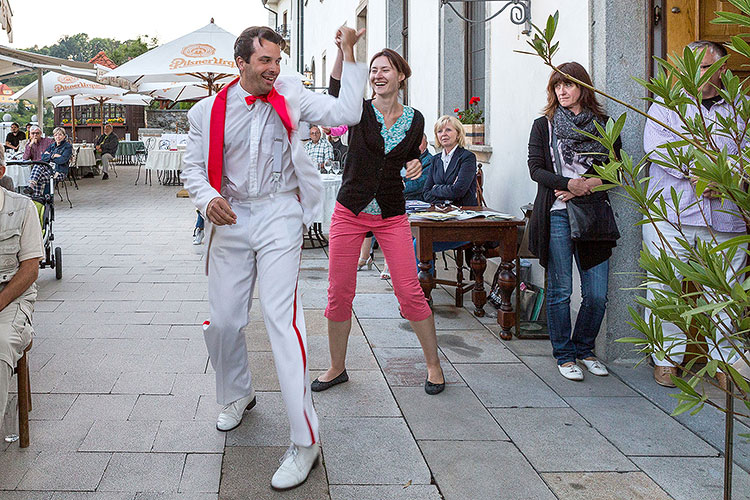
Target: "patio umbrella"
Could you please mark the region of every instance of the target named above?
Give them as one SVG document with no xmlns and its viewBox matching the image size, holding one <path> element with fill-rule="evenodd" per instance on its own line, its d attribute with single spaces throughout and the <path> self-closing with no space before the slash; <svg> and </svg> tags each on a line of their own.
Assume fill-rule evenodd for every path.
<svg viewBox="0 0 750 500">
<path fill-rule="evenodd" d="M 151 96 L 156 99 L 167 100 L 175 102 L 198 100 L 208 96 L 222 88 L 227 82 L 231 80 L 215 84 L 210 93 L 208 84 L 204 83 L 191 83 L 175 81 L 169 82 L 152 82 L 139 84 L 138 93 Z M 288 66 L 281 64 L 281 75 L 286 76 L 296 76 L 300 81 L 304 80 L 304 76 Z"/>
<path fill-rule="evenodd" d="M 104 75 L 107 79 L 119 77 L 130 81 L 139 86 L 148 83 L 179 82 L 206 86 L 206 95 L 210 95 L 239 74 L 234 59 L 234 45 L 236 36 L 214 24 L 212 19 L 208 25 L 170 42 L 159 46 L 127 62 Z"/>
<path fill-rule="evenodd" d="M 74 99 L 76 95 L 99 96 L 116 96 L 124 94 L 126 90 L 121 88 L 104 85 L 99 83 L 69 75 L 53 72 L 49 72 L 43 76 L 41 86 L 43 95 L 48 98 L 63 96 L 69 96 L 71 104 L 71 117 L 73 142 L 75 142 L 75 106 Z M 16 100 L 23 99 L 29 99 L 38 94 L 39 80 L 36 80 L 13 95 L 12 98 Z"/>
<path fill-rule="evenodd" d="M 103 134 L 104 123 L 103 114 L 103 108 L 105 103 L 110 104 L 132 105 L 139 106 L 148 106 L 153 99 L 151 97 L 137 94 L 131 94 L 127 95 L 77 95 L 72 99 L 72 106 L 92 105 L 99 104 L 101 123 L 101 133 Z M 66 96 L 59 96 L 48 99 L 56 107 L 66 107 L 71 106 L 71 103 Z"/>
</svg>

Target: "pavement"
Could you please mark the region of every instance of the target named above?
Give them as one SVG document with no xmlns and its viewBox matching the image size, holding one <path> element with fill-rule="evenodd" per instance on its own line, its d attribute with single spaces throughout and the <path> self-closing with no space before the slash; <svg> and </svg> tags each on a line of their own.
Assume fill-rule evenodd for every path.
<svg viewBox="0 0 750 500">
<path fill-rule="evenodd" d="M 707 409 L 697 416 L 670 417 L 674 399 L 650 380 L 648 366 L 615 365 L 609 378 L 589 375 L 580 383 L 565 380 L 558 374 L 548 340 L 500 340 L 494 318 L 475 318 L 468 309 L 455 309 L 450 289 L 433 293 L 437 331 L 447 388 L 439 396 L 427 396 L 422 388 L 426 371 L 419 345 L 407 322 L 400 318 L 392 289 L 376 269 L 360 272 L 348 356 L 350 382 L 313 396 L 320 420 L 323 460 L 302 487 L 283 493 L 271 491 L 269 480 L 288 444 L 288 424 L 259 307 L 253 307 L 246 332 L 258 403 L 237 429 L 225 434 L 215 430 L 214 378 L 199 327 L 208 314 L 202 247 L 191 245 L 195 213 L 189 200 L 175 197 L 178 187 L 134 185 L 136 168 L 121 166 L 116 179 L 83 179 L 70 193 L 74 208 L 58 202 L 54 244 L 63 248 L 63 279 L 56 281 L 53 270 L 41 270 L 34 320 L 36 335 L 30 357 L 33 404 L 30 448 L 0 442 L 0 500 L 127 500 L 302 499 L 306 500 L 529 499 L 722 499 L 723 419 Z M 308 332 L 308 358 L 312 378 L 329 365 L 325 318 L 328 259 L 324 249 L 304 250 L 299 284 Z M 750 499 L 750 444 L 738 439 L 735 452 L 734 499 Z"/>
</svg>

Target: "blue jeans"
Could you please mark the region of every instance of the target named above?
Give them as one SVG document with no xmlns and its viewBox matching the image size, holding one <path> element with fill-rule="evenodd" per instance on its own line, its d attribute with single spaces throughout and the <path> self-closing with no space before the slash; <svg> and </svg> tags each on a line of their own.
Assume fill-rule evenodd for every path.
<svg viewBox="0 0 750 500">
<path fill-rule="evenodd" d="M 459 248 L 469 242 L 461 242 L 439 241 L 437 242 L 433 242 L 433 252 L 436 253 Z M 419 259 L 417 255 L 416 239 L 413 239 L 414 250 L 417 266 L 417 272 L 419 272 Z M 433 260 L 430 260 L 431 267 L 430 272 L 432 276 L 435 276 L 435 264 Z"/>
<path fill-rule="evenodd" d="M 595 341 L 606 309 L 609 265 L 607 260 L 587 270 L 581 269 L 579 256 L 571 239 L 570 227 L 567 210 L 556 210 L 551 212 L 549 255 L 547 270 L 547 318 L 549 335 L 553 348 L 553 354 L 559 365 L 593 356 Z M 574 257 L 581 279 L 582 304 L 571 337 L 570 297 L 572 293 L 572 265 Z"/>
<path fill-rule="evenodd" d="M 195 211 L 197 212 L 197 218 L 195 228 L 198 229 L 204 229 L 204 219 L 202 215 L 199 211 Z"/>
</svg>

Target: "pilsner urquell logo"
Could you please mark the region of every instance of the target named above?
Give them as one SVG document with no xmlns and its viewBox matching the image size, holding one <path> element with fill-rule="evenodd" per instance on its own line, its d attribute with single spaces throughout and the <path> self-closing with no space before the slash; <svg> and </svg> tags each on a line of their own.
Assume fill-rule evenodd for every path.
<svg viewBox="0 0 750 500">
<path fill-rule="evenodd" d="M 191 59 L 187 59 L 179 57 L 172 60 L 169 66 L 171 70 L 193 66 L 210 65 L 216 65 L 225 66 L 233 68 L 236 67 L 234 61 L 229 61 L 219 57 L 208 57 L 214 55 L 216 51 L 214 47 L 208 44 L 192 44 L 185 47 L 181 50 L 182 54 Z"/>
<path fill-rule="evenodd" d="M 54 92 L 57 93 L 64 91 L 76 89 L 105 89 L 106 87 L 101 84 L 83 80 L 79 80 L 79 79 L 69 75 L 61 75 L 57 77 L 59 83 L 54 85 Z"/>
</svg>

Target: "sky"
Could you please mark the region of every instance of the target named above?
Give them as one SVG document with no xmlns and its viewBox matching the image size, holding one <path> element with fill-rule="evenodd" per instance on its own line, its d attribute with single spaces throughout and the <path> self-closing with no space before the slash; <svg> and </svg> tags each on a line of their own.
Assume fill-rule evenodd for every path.
<svg viewBox="0 0 750 500">
<path fill-rule="evenodd" d="M 111 2 L 99 0 L 10 0 L 13 13 L 12 23 L 15 41 L 9 44 L 6 32 L 0 32 L 0 44 L 20 49 L 53 44 L 64 35 L 72 35 L 83 32 L 88 34 L 90 38 L 101 37 L 122 40 L 133 39 L 140 35 L 157 36 L 160 44 L 168 42 L 208 24 L 212 16 L 218 26 L 236 35 L 249 26 L 268 23 L 270 13 L 262 7 L 262 0 L 171 0 L 165 1 L 143 0 L 129 0 L 125 2 Z"/>
</svg>

